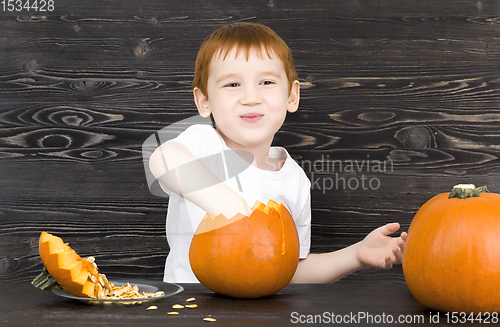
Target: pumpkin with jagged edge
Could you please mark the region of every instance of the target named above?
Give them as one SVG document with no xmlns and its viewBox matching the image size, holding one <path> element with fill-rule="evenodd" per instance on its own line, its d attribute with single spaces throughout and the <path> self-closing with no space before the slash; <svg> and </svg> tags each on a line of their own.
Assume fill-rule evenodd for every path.
<svg viewBox="0 0 500 327">
<path fill-rule="evenodd" d="M 248 217 L 240 214 L 228 219 L 222 215 L 214 217 L 207 213 L 198 227 L 192 240 L 189 253 L 190 264 L 195 275 L 204 286 L 217 293 L 236 298 L 254 298 L 272 295 L 284 288 L 291 280 L 298 265 L 300 248 L 297 230 L 294 222 L 289 212 L 285 206 L 271 200 L 265 205 L 257 201 L 252 209 L 252 213 Z"/>
<path fill-rule="evenodd" d="M 403 255 L 403 271 L 408 288 L 417 300 L 431 309 L 446 312 L 459 312 L 472 314 L 500 312 L 500 195 L 488 192 L 486 187 L 476 188 L 473 184 L 456 185 L 451 192 L 439 194 L 430 199 L 417 212 L 410 225 Z"/>
<path fill-rule="evenodd" d="M 41 259 L 48 272 L 64 290 L 71 294 L 79 297 L 98 298 L 99 292 L 102 288 L 97 281 L 100 275 L 96 267 L 86 259 L 81 257 L 70 247 L 66 244 L 58 237 L 42 231 L 39 241 L 39 250 Z"/>
</svg>

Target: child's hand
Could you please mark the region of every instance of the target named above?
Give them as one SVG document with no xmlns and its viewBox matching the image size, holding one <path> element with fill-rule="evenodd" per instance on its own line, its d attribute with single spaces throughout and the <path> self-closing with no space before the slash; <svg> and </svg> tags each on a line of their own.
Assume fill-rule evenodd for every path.
<svg viewBox="0 0 500 327">
<path fill-rule="evenodd" d="M 406 232 L 401 233 L 401 236 L 396 238 L 389 237 L 388 235 L 397 231 L 400 226 L 398 223 L 390 223 L 374 230 L 369 234 L 365 238 L 361 243 L 358 252 L 358 259 L 362 264 L 384 269 L 390 269 L 395 264 L 400 264 L 402 261 L 402 257 L 404 246 L 407 236 Z"/>
</svg>

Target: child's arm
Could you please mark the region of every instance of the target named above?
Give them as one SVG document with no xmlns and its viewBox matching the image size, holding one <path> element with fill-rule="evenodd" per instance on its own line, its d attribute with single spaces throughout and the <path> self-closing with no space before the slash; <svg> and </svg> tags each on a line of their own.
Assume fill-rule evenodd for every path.
<svg viewBox="0 0 500 327">
<path fill-rule="evenodd" d="M 228 219 L 239 213 L 247 215 L 251 214 L 251 209 L 241 197 L 241 196 L 225 184 L 216 176 L 182 144 L 174 141 L 170 141 L 163 144 L 156 149 L 151 156 L 149 163 L 152 174 L 164 185 L 173 192 L 192 202 L 214 217 L 222 213 Z"/>
<path fill-rule="evenodd" d="M 399 229 L 399 223 L 391 223 L 376 229 L 366 236 L 364 240 L 348 247 L 334 252 L 319 254 L 309 254 L 307 258 L 300 260 L 297 270 L 291 282 L 294 283 L 332 283 L 352 273 L 366 265 L 385 269 L 389 269 L 395 264 L 401 263 L 403 250 L 407 235 L 404 231 L 400 237 L 394 238 L 389 237 L 388 235 L 395 232 Z"/>
</svg>

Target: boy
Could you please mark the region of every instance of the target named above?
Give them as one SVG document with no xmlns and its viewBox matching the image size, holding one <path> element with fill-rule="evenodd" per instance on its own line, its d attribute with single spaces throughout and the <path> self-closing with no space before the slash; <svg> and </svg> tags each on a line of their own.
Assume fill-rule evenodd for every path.
<svg viewBox="0 0 500 327">
<path fill-rule="evenodd" d="M 214 216 L 221 214 L 229 218 L 240 212 L 248 216 L 256 199 L 264 204 L 270 199 L 287 206 L 296 224 L 300 242 L 300 262 L 292 282 L 299 283 L 331 283 L 367 265 L 388 269 L 401 262 L 406 233 L 397 238 L 387 237 L 399 229 L 399 224 L 395 223 L 385 225 L 373 231 L 362 241 L 339 251 L 321 254 L 310 254 L 310 183 L 304 172 L 282 147 L 270 147 L 274 136 L 283 123 L 287 112 L 293 113 L 299 108 L 300 88 L 290 51 L 285 42 L 270 29 L 260 24 L 238 23 L 220 28 L 205 40 L 198 53 L 193 84 L 194 101 L 201 117 L 212 117 L 216 127 L 201 125 L 191 126 L 173 140 L 163 143 L 150 157 L 150 170 L 170 195 L 167 219 L 167 238 L 170 248 L 165 269 L 164 282 L 198 282 L 190 268 L 188 256 L 190 242 L 196 228 L 206 212 Z M 221 182 L 220 171 L 229 168 L 228 157 L 222 154 L 229 150 L 241 151 L 251 154 L 251 165 L 237 176 Z M 212 157 L 211 162 L 202 162 L 198 159 Z"/>
</svg>

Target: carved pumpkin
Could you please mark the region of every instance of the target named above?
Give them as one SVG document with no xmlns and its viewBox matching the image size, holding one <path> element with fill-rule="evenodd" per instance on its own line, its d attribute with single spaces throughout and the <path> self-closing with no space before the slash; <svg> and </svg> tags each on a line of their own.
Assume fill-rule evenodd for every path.
<svg viewBox="0 0 500 327">
<path fill-rule="evenodd" d="M 69 293 L 81 297 L 98 298 L 99 292 L 102 288 L 97 281 L 100 277 L 97 268 L 93 262 L 81 257 L 58 237 L 42 231 L 39 242 L 39 250 L 42 261 L 49 274 L 59 283 L 61 287 Z"/>
<path fill-rule="evenodd" d="M 446 312 L 484 313 L 500 311 L 500 194 L 487 193 L 486 187 L 476 188 L 472 185 L 456 185 L 450 193 L 443 193 L 432 198 L 421 207 L 411 222 L 403 256 L 403 271 L 409 289 L 417 300 L 431 309 Z"/>
<path fill-rule="evenodd" d="M 198 227 L 191 244 L 189 255 L 191 267 L 195 275 L 202 284 L 209 289 L 220 294 L 240 298 L 253 298 L 271 295 L 279 291 L 287 285 L 293 277 L 299 261 L 299 240 L 295 224 L 286 207 L 273 201 L 269 201 L 267 205 L 258 202 L 254 205 L 252 213 L 248 217 L 240 214 L 228 219 L 222 215 L 215 217 L 207 214 Z"/>
</svg>

